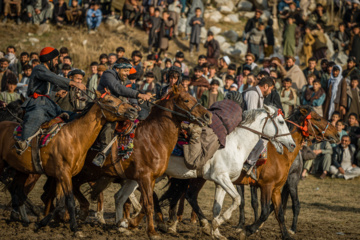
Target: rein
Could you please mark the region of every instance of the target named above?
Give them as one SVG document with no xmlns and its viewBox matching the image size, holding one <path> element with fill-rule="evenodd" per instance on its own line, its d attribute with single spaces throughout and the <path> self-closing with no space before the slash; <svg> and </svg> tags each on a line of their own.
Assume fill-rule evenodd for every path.
<svg viewBox="0 0 360 240">
<path fill-rule="evenodd" d="M 13 113 L 12 113 L 8 107 L 7 106 L 5 107 L 6 109 L 11 115 L 13 117 L 18 121 L 20 122 L 18 123 L 22 123 L 24 121 L 22 119 L 18 117 Z"/>
<path fill-rule="evenodd" d="M 273 114 L 272 117 L 267 111 L 267 117 L 265 118 L 265 122 L 264 124 L 261 132 L 254 130 L 245 126 L 239 126 L 239 127 L 247 130 L 261 136 L 261 138 L 266 139 L 272 141 L 279 141 L 275 138 L 291 135 L 291 133 L 282 134 L 278 134 L 278 127 L 275 121 L 274 122 L 274 118 L 280 114 L 283 115 L 283 114 L 279 108 L 280 112 L 279 110 L 278 112 Z M 269 119 L 273 122 L 276 131 L 274 136 L 270 136 L 266 134 L 263 133 L 265 127 Z"/>
<path fill-rule="evenodd" d="M 185 114 L 175 111 L 159 105 L 155 103 L 149 101 L 150 104 L 160 109 L 171 113 L 172 114 L 188 119 L 189 121 L 193 121 L 197 122 L 200 126 L 204 126 L 204 124 L 200 119 L 196 117 L 191 113 L 194 109 L 197 106 L 201 104 L 198 101 L 191 109 L 187 110 L 186 110 L 180 107 L 173 101 L 173 103 L 175 107 L 176 108 L 184 112 L 185 112 Z"/>
</svg>

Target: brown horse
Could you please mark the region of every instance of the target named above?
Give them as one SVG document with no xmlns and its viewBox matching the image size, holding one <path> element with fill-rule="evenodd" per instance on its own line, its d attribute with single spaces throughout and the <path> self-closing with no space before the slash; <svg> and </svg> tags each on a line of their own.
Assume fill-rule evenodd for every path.
<svg viewBox="0 0 360 240">
<path fill-rule="evenodd" d="M 128 179 L 125 183 L 131 190 L 138 185 L 141 193 L 142 212 L 134 219 L 131 219 L 129 224 L 131 228 L 138 226 L 146 213 L 147 219 L 147 232 L 150 238 L 156 238 L 158 235 L 154 229 L 153 216 L 153 189 L 157 178 L 163 175 L 167 167 L 170 155 L 174 148 L 177 141 L 181 122 L 188 121 L 202 125 L 211 124 L 211 113 L 197 103 L 196 99 L 186 92 L 182 86 L 175 87 L 161 100 L 153 107 L 148 117 L 137 126 L 134 141 L 134 150 L 130 158 L 123 160 L 117 158 L 117 142 L 112 147 L 112 154 L 108 155 L 102 168 L 95 166 L 92 161 L 97 152 L 89 151 L 86 158 L 84 168 L 78 175 L 73 178 L 74 190 L 74 195 L 80 203 L 81 217 L 83 219 L 87 216 L 89 208 L 89 203 L 80 191 L 80 186 L 85 183 L 98 180 L 102 177 L 106 177 L 110 179 Z M 109 182 L 105 181 L 101 188 L 100 192 L 106 187 Z"/>
<path fill-rule="evenodd" d="M 233 183 L 237 185 L 248 184 L 252 184 L 261 188 L 261 205 L 262 209 L 260 218 L 253 224 L 245 228 L 247 229 L 240 234 L 243 239 L 256 232 L 261 225 L 268 217 L 270 213 L 270 201 L 274 202 L 273 203 L 276 217 L 279 223 L 283 239 L 291 239 L 284 224 L 284 218 L 281 201 L 281 189 L 286 182 L 290 167 L 292 164 L 300 149 L 302 141 L 306 138 L 320 138 L 324 140 L 334 141 L 338 141 L 338 134 L 336 128 L 330 124 L 309 107 L 301 107 L 294 112 L 288 119 L 296 123 L 291 125 L 291 132 L 297 146 L 293 153 L 284 148 L 284 155 L 279 154 L 271 143 L 268 144 L 268 158 L 266 164 L 257 168 L 257 172 L 258 182 L 253 182 L 243 174 Z M 197 202 L 197 197 L 199 192 L 205 183 L 205 179 L 193 179 L 186 183 L 185 180 L 174 180 L 170 186 L 186 186 L 182 189 L 186 191 L 186 197 L 195 212 L 199 218 L 199 220 L 206 219 Z M 170 205 L 174 208 L 177 202 L 184 192 L 173 188 L 168 190 L 160 200 L 170 199 Z M 178 214 L 180 219 L 182 218 L 181 214 Z M 176 211 L 172 210 L 173 215 Z M 187 187 L 189 183 L 189 190 Z M 173 194 L 175 192 L 178 194 Z"/>
<path fill-rule="evenodd" d="M 38 225 L 40 227 L 47 225 L 55 213 L 59 211 L 65 202 L 70 215 L 70 227 L 72 231 L 77 232 L 77 225 L 75 217 L 75 204 L 72 189 L 72 177 L 79 173 L 84 165 L 86 154 L 89 149 L 95 141 L 103 125 L 109 121 L 123 121 L 129 119 L 135 119 L 137 116 L 137 110 L 129 104 L 119 99 L 109 95 L 102 95 L 97 91 L 97 98 L 87 109 L 84 113 L 75 120 L 65 125 L 53 139 L 49 144 L 41 149 L 41 156 L 43 173 L 56 179 L 56 197 L 59 203 L 53 213 L 45 217 Z M 10 122 L 0 122 L 0 172 L 2 172 L 6 164 L 10 166 L 22 174 L 13 182 L 17 182 L 17 192 L 12 193 L 13 206 L 22 206 L 26 196 L 24 196 L 24 184 L 30 174 L 39 174 L 33 165 L 30 146 L 22 155 L 18 155 L 14 147 L 14 142 L 13 132 L 18 123 Z M 23 207 L 19 207 L 22 218 L 26 221 L 26 213 L 22 212 Z"/>
</svg>

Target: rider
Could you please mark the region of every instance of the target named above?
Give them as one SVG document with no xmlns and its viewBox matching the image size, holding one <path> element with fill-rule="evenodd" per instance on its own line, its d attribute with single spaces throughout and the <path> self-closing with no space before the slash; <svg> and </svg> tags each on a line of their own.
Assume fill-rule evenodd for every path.
<svg viewBox="0 0 360 240">
<path fill-rule="evenodd" d="M 264 98 L 270 94 L 275 86 L 272 77 L 267 76 L 267 77 L 262 78 L 259 82 L 257 86 L 248 89 L 243 93 L 244 97 L 245 106 L 245 110 L 250 110 L 254 109 L 263 108 L 264 102 Z M 257 177 L 252 170 L 258 160 L 260 155 L 264 149 L 267 145 L 268 141 L 261 138 L 259 141 L 251 152 L 247 160 L 244 164 L 243 169 L 250 177 L 257 181 Z"/>
<path fill-rule="evenodd" d="M 25 111 L 22 128 L 23 128 L 21 138 L 20 140 L 16 141 L 15 145 L 19 154 L 26 150 L 31 137 L 37 133 L 43 123 L 49 121 L 62 113 L 61 109 L 55 102 L 50 99 L 49 95 L 55 86 L 61 89 L 69 91 L 69 87 L 76 87 L 82 90 L 86 90 L 86 86 L 81 83 L 77 83 L 54 73 L 58 62 L 59 51 L 57 49 L 50 47 L 44 47 L 40 53 L 40 57 L 41 64 L 34 67 L 28 85 L 27 95 L 29 96 L 22 106 Z"/>
<path fill-rule="evenodd" d="M 189 140 L 189 144 L 183 146 L 185 162 L 185 165 L 190 169 L 199 169 L 212 157 L 219 148 L 224 148 L 226 143 L 226 136 L 232 132 L 240 123 L 242 120 L 242 102 L 243 102 L 241 93 L 235 91 L 231 91 L 226 95 L 224 100 L 214 103 L 209 110 L 213 115 L 211 124 L 202 128 L 199 125 L 182 123 L 182 128 L 187 131 L 190 138 Z"/>
<path fill-rule="evenodd" d="M 101 77 L 98 87 L 98 91 L 104 91 L 106 87 L 112 94 L 117 97 L 123 97 L 130 98 L 130 101 L 134 103 L 137 99 L 148 100 L 152 97 L 147 94 L 143 94 L 138 91 L 131 88 L 125 86 L 131 83 L 128 79 L 128 76 L 132 67 L 129 60 L 125 58 L 119 58 L 113 66 L 114 67 L 110 70 L 105 71 Z M 93 160 L 93 164 L 97 166 L 102 166 L 107 156 L 110 152 L 109 150 L 105 151 L 107 147 L 110 143 L 114 136 L 115 126 L 116 128 L 116 123 L 106 123 L 100 133 L 100 138 L 101 150 Z"/>
</svg>

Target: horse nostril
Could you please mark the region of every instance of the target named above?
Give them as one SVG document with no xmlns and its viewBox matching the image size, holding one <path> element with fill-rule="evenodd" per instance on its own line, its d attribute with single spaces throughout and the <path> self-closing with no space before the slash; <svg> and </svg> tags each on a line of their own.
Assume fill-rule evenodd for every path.
<svg viewBox="0 0 360 240">
<path fill-rule="evenodd" d="M 127 110 L 131 113 L 136 113 L 138 111 L 134 108 L 130 108 Z"/>
<path fill-rule="evenodd" d="M 207 121 L 211 120 L 210 119 L 210 115 L 211 114 L 208 113 L 204 114 L 204 119 Z"/>
</svg>

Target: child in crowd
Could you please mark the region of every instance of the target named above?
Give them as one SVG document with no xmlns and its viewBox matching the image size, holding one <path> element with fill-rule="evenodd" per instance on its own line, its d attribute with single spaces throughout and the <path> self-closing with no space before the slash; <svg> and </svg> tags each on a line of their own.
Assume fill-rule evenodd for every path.
<svg viewBox="0 0 360 240">
<path fill-rule="evenodd" d="M 17 89 L 21 95 L 22 94 L 25 97 L 27 97 L 27 93 L 28 85 L 30 78 L 29 78 L 32 72 L 32 67 L 29 65 L 25 65 L 23 68 L 23 73 L 24 73 L 22 78 L 20 82 L 20 83 L 17 84 Z"/>
<path fill-rule="evenodd" d="M 331 119 L 331 123 L 335 128 L 336 126 L 337 120 L 338 122 L 341 118 L 340 117 L 340 113 L 337 111 L 336 111 L 332 114 Z"/>
<path fill-rule="evenodd" d="M 148 42 L 149 48 L 149 52 L 152 52 L 153 47 L 155 47 L 155 50 L 156 52 L 159 45 L 159 35 L 161 24 L 160 10 L 157 8 L 156 8 L 153 16 L 151 16 L 149 21 L 150 23 L 149 38 Z"/>
<path fill-rule="evenodd" d="M 348 134 L 344 129 L 345 129 L 345 124 L 343 120 L 338 120 L 336 124 L 336 128 L 338 132 L 340 140 L 341 139 L 343 139 L 341 138 L 345 135 L 349 135 Z M 337 144 L 336 143 L 332 143 L 331 145 L 333 148 L 337 146 Z"/>
<path fill-rule="evenodd" d="M 301 102 L 304 104 L 303 102 L 305 98 L 305 94 L 308 89 L 312 88 L 313 84 L 313 82 L 316 78 L 317 79 L 315 74 L 309 74 L 307 78 L 307 83 L 309 84 L 304 85 L 302 88 L 301 93 L 302 91 Z"/>
<path fill-rule="evenodd" d="M 288 117 L 293 110 L 297 104 L 297 97 L 296 90 L 291 87 L 292 85 L 292 81 L 290 78 L 286 78 L 281 82 L 283 83 L 283 87 L 281 92 L 280 94 L 280 98 L 283 108 L 285 116 L 286 117 Z"/>
<path fill-rule="evenodd" d="M 357 146 L 357 142 L 360 137 L 360 129 L 359 125 L 358 118 L 357 114 L 351 113 L 353 114 L 349 114 L 348 125 L 347 132 L 350 137 L 351 141 L 351 144 L 353 144 L 356 146 Z"/>
<path fill-rule="evenodd" d="M 326 95 L 325 91 L 321 88 L 321 84 L 320 80 L 315 79 L 312 84 L 313 84 L 313 86 L 309 88 L 307 88 L 304 94 L 304 98 L 302 103 L 305 105 L 309 105 L 313 107 L 316 112 L 321 116 L 323 116 L 323 111 L 322 106 L 324 103 Z"/>
<path fill-rule="evenodd" d="M 359 117 L 360 111 L 360 92 L 358 87 L 359 83 L 359 79 L 357 75 L 355 75 L 351 77 L 350 87 L 349 85 L 347 91 L 348 104 L 347 113 L 345 117 L 345 120 L 348 119 L 349 115 L 352 113 L 354 113 L 358 115 Z"/>
<path fill-rule="evenodd" d="M 246 79 L 246 83 L 241 85 L 239 89 L 240 94 L 241 93 L 248 89 L 249 88 L 256 86 L 255 83 L 255 76 L 252 74 L 248 74 L 250 75 L 247 75 Z"/>
<path fill-rule="evenodd" d="M 264 28 L 265 28 L 264 23 L 260 22 L 257 27 L 252 29 L 246 36 L 246 40 L 244 42 L 246 45 L 249 41 L 249 44 L 250 52 L 255 55 L 256 62 L 258 60 L 261 54 L 261 46 L 263 43 L 265 48 L 267 48 L 268 47 L 267 42 L 267 37 L 266 39 Z"/>
<path fill-rule="evenodd" d="M 18 82 L 15 75 L 9 75 L 9 76 L 7 80 L 7 90 L 0 93 L 0 101 L 2 101 L 8 104 L 19 99 L 20 99 L 20 94 L 16 92 L 15 92 Z"/>
<path fill-rule="evenodd" d="M 194 46 L 196 47 L 196 52 L 199 52 L 200 39 L 201 29 L 205 24 L 204 20 L 201 16 L 202 12 L 200 8 L 196 8 L 195 12 L 195 16 L 190 20 L 191 31 L 190 44 L 190 53 L 192 54 Z"/>
<path fill-rule="evenodd" d="M 92 2 L 91 4 L 91 8 L 88 10 L 86 18 L 86 22 L 88 27 L 89 33 L 91 30 L 95 30 L 95 33 L 101 23 L 102 19 L 102 13 L 100 9 L 99 9 L 100 7 L 98 2 Z"/>
</svg>

